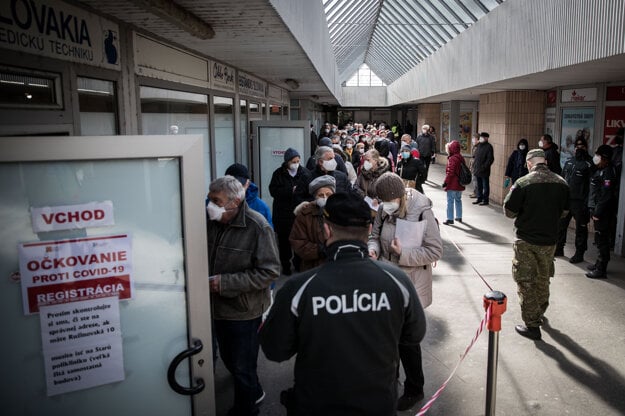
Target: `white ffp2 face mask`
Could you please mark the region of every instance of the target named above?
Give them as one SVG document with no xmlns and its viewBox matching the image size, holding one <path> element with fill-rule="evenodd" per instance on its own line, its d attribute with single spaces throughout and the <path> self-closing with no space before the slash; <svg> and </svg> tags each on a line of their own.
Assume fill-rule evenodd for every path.
<svg viewBox="0 0 625 416">
<path fill-rule="evenodd" d="M 595 165 L 598 165 L 601 161 L 601 156 L 597 155 L 594 155 L 592 160 Z"/>
<path fill-rule="evenodd" d="M 383 205 L 383 210 L 389 215 L 391 215 L 397 211 L 401 203 L 397 202 L 392 202 L 388 201 L 390 202 L 384 202 Z"/>
<path fill-rule="evenodd" d="M 297 171 L 299 167 L 299 163 L 293 163 L 289 165 L 289 170 L 293 171 Z"/>
<path fill-rule="evenodd" d="M 321 208 L 325 207 L 327 200 L 327 198 L 323 198 L 321 197 L 316 199 L 316 204 Z"/>
<path fill-rule="evenodd" d="M 524 145 L 519 145 L 519 149 L 521 150 L 525 150 L 526 146 Z"/>
<path fill-rule="evenodd" d="M 371 170 L 372 166 L 373 166 L 371 162 L 369 161 L 365 161 L 363 164 L 363 168 L 367 171 Z"/>
<path fill-rule="evenodd" d="M 221 221 L 222 217 L 226 210 L 224 207 L 220 207 L 212 202 L 209 202 L 206 208 L 207 212 L 209 216 L 210 220 L 217 221 Z"/>
<path fill-rule="evenodd" d="M 337 166 L 337 164 L 336 160 L 332 159 L 331 160 L 327 160 L 323 162 L 323 166 L 326 171 L 330 172 L 335 170 Z"/>
<path fill-rule="evenodd" d="M 538 147 L 541 148 L 543 148 L 544 144 L 544 143 L 541 139 L 538 143 Z"/>
</svg>

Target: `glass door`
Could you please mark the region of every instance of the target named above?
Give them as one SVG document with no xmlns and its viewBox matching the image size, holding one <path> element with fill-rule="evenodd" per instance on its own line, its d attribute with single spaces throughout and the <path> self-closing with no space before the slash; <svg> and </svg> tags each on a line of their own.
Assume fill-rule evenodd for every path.
<svg viewBox="0 0 625 416">
<path fill-rule="evenodd" d="M 49 137 L 0 138 L 0 275 L 8 278 L 0 279 L 0 312 L 3 317 L 3 341 L 0 345 L 2 414 L 10 415 L 119 415 L 164 414 L 170 415 L 215 414 L 206 254 L 202 136 L 180 136 L 173 142 L 169 136 Z"/>
</svg>

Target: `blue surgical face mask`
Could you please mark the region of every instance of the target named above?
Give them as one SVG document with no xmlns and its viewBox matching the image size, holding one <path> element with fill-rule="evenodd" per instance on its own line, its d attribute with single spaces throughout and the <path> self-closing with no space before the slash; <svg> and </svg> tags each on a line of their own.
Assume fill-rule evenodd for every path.
<svg viewBox="0 0 625 416">
<path fill-rule="evenodd" d="M 402 152 L 402 158 L 404 159 L 408 159 L 410 156 L 410 152 Z"/>
</svg>

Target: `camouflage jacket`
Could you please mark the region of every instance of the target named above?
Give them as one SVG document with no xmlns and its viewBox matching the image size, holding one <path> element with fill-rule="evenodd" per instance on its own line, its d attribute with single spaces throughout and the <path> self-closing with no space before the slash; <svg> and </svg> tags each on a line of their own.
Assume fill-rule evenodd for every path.
<svg viewBox="0 0 625 416">
<path fill-rule="evenodd" d="M 514 225 L 517 238 L 535 245 L 552 245 L 556 243 L 558 232 L 559 219 L 568 212 L 569 200 L 569 188 L 565 180 L 558 175 L 550 171 L 546 164 L 538 164 L 526 175 L 517 180 L 504 200 L 504 210 L 507 217 L 516 218 Z"/>
</svg>

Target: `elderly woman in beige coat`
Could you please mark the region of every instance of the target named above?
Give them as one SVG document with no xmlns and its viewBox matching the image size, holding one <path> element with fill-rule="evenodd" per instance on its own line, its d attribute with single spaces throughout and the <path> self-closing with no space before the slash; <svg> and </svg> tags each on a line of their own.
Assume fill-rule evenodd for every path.
<svg viewBox="0 0 625 416">
<path fill-rule="evenodd" d="M 368 243 L 370 257 L 396 264 L 408 275 L 415 286 L 421 303 L 424 308 L 432 304 L 432 264 L 440 259 L 443 252 L 440 231 L 432 210 L 432 202 L 425 196 L 414 189 L 405 187 L 400 177 L 394 173 L 386 172 L 376 180 L 376 193 L 381 202 Z M 408 410 L 424 397 L 423 390 L 424 380 L 420 346 L 399 345 L 400 358 L 406 374 L 403 396 L 398 400 L 398 410 Z M 415 227 L 411 234 L 423 234 L 419 246 L 410 246 L 396 235 L 398 219 L 413 223 Z M 412 228 L 413 224 L 403 225 Z"/>
</svg>

